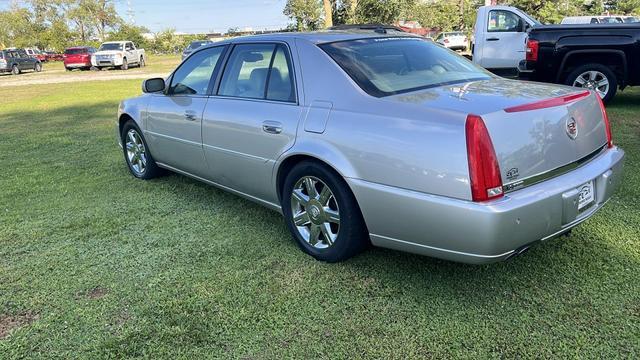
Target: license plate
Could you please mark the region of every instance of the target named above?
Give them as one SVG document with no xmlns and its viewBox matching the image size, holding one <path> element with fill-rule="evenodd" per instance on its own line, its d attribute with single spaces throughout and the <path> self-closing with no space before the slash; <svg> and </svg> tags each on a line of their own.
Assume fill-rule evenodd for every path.
<svg viewBox="0 0 640 360">
<path fill-rule="evenodd" d="M 593 180 L 583 185 L 578 188 L 579 192 L 578 197 L 578 211 L 579 211 L 587 207 L 593 203 L 595 199 L 594 192 L 594 185 Z"/>
</svg>

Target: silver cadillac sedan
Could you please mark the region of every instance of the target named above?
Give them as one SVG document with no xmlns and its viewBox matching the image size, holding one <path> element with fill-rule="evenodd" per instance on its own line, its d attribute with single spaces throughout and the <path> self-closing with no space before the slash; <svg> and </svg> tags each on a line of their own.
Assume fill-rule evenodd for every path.
<svg viewBox="0 0 640 360">
<path fill-rule="evenodd" d="M 600 97 L 583 89 L 508 80 L 495 76 L 433 42 L 409 35 L 360 31 L 334 31 L 313 33 L 293 33 L 237 38 L 204 47 L 191 54 L 167 79 L 147 79 L 143 84 L 143 95 L 120 103 L 116 131 L 130 172 L 139 179 L 151 179 L 169 170 L 216 186 L 281 212 L 300 249 L 319 260 L 330 262 L 345 260 L 373 245 L 468 263 L 489 263 L 519 255 L 534 244 L 564 234 L 594 214 L 609 200 L 622 179 L 624 151 L 613 144 L 609 121 Z"/>
</svg>

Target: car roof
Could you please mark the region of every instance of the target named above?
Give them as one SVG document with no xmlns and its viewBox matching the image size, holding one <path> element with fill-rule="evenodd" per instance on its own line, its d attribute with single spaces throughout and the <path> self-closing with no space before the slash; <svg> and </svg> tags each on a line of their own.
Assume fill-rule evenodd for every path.
<svg viewBox="0 0 640 360">
<path fill-rule="evenodd" d="M 252 35 L 233 38 L 214 43 L 216 45 L 232 43 L 258 41 L 282 41 L 296 39 L 304 40 L 315 44 L 372 38 L 396 38 L 401 37 L 416 38 L 423 38 L 415 34 L 396 32 L 391 32 L 384 34 L 370 30 L 359 30 L 354 29 L 350 30 L 326 30 L 311 32 L 287 32 L 266 34 Z"/>
</svg>

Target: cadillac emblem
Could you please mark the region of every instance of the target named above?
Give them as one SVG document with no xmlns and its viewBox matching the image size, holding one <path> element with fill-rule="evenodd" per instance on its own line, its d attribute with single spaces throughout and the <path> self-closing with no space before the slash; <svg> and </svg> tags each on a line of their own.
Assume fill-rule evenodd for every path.
<svg viewBox="0 0 640 360">
<path fill-rule="evenodd" d="M 572 117 L 567 119 L 566 124 L 566 131 L 568 136 L 573 140 L 577 139 L 578 131 L 578 127 L 576 119 Z"/>
</svg>

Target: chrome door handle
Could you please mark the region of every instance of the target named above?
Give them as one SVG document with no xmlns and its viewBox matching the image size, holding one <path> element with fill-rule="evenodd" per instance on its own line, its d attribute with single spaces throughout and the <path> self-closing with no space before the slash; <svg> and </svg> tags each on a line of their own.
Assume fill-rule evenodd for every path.
<svg viewBox="0 0 640 360">
<path fill-rule="evenodd" d="M 197 114 L 193 111 L 185 111 L 184 115 L 186 120 L 191 121 L 195 121 L 197 120 L 196 115 Z"/>
<path fill-rule="evenodd" d="M 282 131 L 282 124 L 278 122 L 274 121 L 264 121 L 262 127 L 263 131 L 272 134 L 280 134 Z"/>
</svg>

